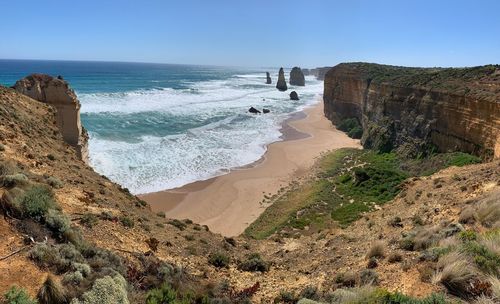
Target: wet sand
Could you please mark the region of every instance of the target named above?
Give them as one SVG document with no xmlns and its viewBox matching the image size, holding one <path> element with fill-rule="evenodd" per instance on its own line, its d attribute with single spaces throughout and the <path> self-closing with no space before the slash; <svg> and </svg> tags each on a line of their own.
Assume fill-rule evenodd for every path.
<svg viewBox="0 0 500 304">
<path fill-rule="evenodd" d="M 190 219 L 197 223 L 208 226 L 210 230 L 226 236 L 235 236 L 241 234 L 247 226 L 263 212 L 265 207 L 261 205 L 264 195 L 275 194 L 281 188 L 293 181 L 306 175 L 318 157 L 324 152 L 344 147 L 360 147 L 359 141 L 349 138 L 346 134 L 335 129 L 329 120 L 323 116 L 323 102 L 319 103 L 294 115 L 283 124 L 282 131 L 284 141 L 276 142 L 269 145 L 266 153 L 261 159 L 247 166 L 233 169 L 227 174 L 202 181 L 194 182 L 178 188 L 152 193 L 139 196 L 149 203 L 154 211 L 164 211 L 169 218 Z"/>
</svg>

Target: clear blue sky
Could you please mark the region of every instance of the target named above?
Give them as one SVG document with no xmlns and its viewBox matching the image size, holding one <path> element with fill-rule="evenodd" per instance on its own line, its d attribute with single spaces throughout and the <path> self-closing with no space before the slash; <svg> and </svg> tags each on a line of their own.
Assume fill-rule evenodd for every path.
<svg viewBox="0 0 500 304">
<path fill-rule="evenodd" d="M 305 67 L 325 66 L 347 61 L 363 61 L 412 66 L 469 66 L 500 62 L 500 1 L 474 0 L 467 1 L 455 0 L 411 1 L 399 0 L 289 1 L 220 0 L 184 0 L 180 1 L 154 0 L 129 1 L 93 0 L 72 1 L 64 0 L 34 0 L 12 1 L 0 0 L 1 14 L 0 59 L 47 59 L 125 61 L 253 66 L 286 66 L 299 65 Z"/>
</svg>

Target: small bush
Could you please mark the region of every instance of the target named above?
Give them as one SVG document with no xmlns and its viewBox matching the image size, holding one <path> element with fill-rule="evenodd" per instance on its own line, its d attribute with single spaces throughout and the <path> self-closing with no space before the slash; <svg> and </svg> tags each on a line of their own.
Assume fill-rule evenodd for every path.
<svg viewBox="0 0 500 304">
<path fill-rule="evenodd" d="M 129 302 L 127 296 L 127 283 L 121 275 L 117 274 L 112 277 L 110 276 L 105 276 L 102 278 L 96 280 L 93 285 L 91 290 L 86 292 L 82 295 L 81 300 L 74 299 L 71 303 L 74 304 L 93 304 L 100 303 L 107 304 L 105 303 L 128 304 Z M 168 301 L 163 303 L 169 303 Z"/>
<path fill-rule="evenodd" d="M 4 187 L 12 188 L 13 187 L 21 185 L 24 185 L 28 183 L 28 179 L 27 176 L 21 173 L 16 173 L 18 174 L 9 175 L 5 175 L 2 179 L 2 183 Z"/>
<path fill-rule="evenodd" d="M 228 256 L 222 253 L 214 253 L 209 256 L 209 258 L 208 262 L 215 267 L 220 268 L 226 267 L 229 265 L 230 259 Z"/>
<path fill-rule="evenodd" d="M 475 222 L 475 211 L 473 207 L 469 206 L 467 207 L 465 207 L 461 212 L 459 216 L 459 223 L 466 224 L 471 224 Z"/>
<path fill-rule="evenodd" d="M 482 200 L 477 209 L 476 215 L 477 219 L 483 226 L 488 227 L 494 227 L 496 223 L 500 222 L 500 191 Z"/>
<path fill-rule="evenodd" d="M 336 283 L 343 287 L 353 287 L 356 285 L 357 281 L 358 278 L 356 274 L 352 272 L 348 272 L 344 273 L 341 273 L 336 275 L 335 280 Z"/>
<path fill-rule="evenodd" d="M 63 280 L 64 284 L 80 285 L 80 284 L 84 279 L 84 278 L 83 274 L 79 271 L 76 271 L 72 272 L 68 272 L 64 275 Z"/>
<path fill-rule="evenodd" d="M 17 287 L 18 286 L 13 286 L 4 294 L 5 302 L 8 304 L 37 304 L 37 301 L 34 300 L 30 298 L 29 294 L 27 293 L 25 289 Z"/>
<path fill-rule="evenodd" d="M 377 241 L 373 243 L 366 256 L 366 258 L 370 259 L 371 258 L 373 257 L 378 258 L 383 258 L 385 255 L 385 243 L 384 243 L 381 241 Z"/>
<path fill-rule="evenodd" d="M 89 213 L 84 213 L 81 218 L 79 222 L 80 222 L 80 224 L 88 228 L 93 228 L 98 222 L 98 218 L 95 214 Z"/>
<path fill-rule="evenodd" d="M 263 260 L 259 254 L 258 253 L 254 253 L 249 255 L 248 255 L 246 260 L 242 262 L 239 263 L 238 268 L 239 269 L 243 271 L 247 271 L 252 272 L 256 271 L 265 272 L 269 270 L 269 264 Z"/>
<path fill-rule="evenodd" d="M 367 266 L 368 269 L 372 269 L 377 267 L 378 266 L 378 262 L 376 258 L 375 257 L 371 257 L 368 261 Z"/>
<path fill-rule="evenodd" d="M 174 220 L 171 220 L 167 223 L 177 228 L 182 231 L 187 227 L 186 223 L 183 222 L 177 219 L 172 219 Z"/>
<path fill-rule="evenodd" d="M 354 139 L 359 139 L 361 138 L 363 134 L 363 130 L 361 126 L 357 126 L 348 131 L 348 136 Z"/>
<path fill-rule="evenodd" d="M 300 291 L 299 298 L 303 298 L 311 300 L 318 300 L 320 299 L 320 295 L 318 290 L 319 289 L 314 286 L 308 285 L 310 286 L 306 286 L 301 292 Z"/>
<path fill-rule="evenodd" d="M 360 283 L 363 285 L 377 285 L 379 280 L 378 275 L 374 270 L 368 269 L 364 269 L 366 270 L 362 270 L 360 274 Z"/>
<path fill-rule="evenodd" d="M 468 241 L 472 241 L 477 239 L 477 234 L 472 230 L 466 230 L 464 231 L 463 231 L 458 234 L 458 238 L 462 241 L 466 242 Z"/>
<path fill-rule="evenodd" d="M 152 304 L 173 303 L 178 303 L 177 300 L 177 292 L 171 288 L 169 284 L 163 284 L 160 288 L 156 288 L 148 292 L 148 294 L 146 300 L 146 304 Z"/>
<path fill-rule="evenodd" d="M 126 217 L 121 217 L 120 220 L 121 224 L 125 227 L 131 228 L 134 227 L 134 220 L 130 218 L 125 216 Z"/>
<path fill-rule="evenodd" d="M 69 229 L 70 229 L 70 220 L 66 215 L 59 211 L 53 209 L 49 209 L 45 217 L 45 222 L 48 228 L 49 228 L 56 233 L 61 234 L 65 232 Z"/>
<path fill-rule="evenodd" d="M 401 262 L 403 259 L 402 255 L 401 254 L 397 252 L 392 252 L 388 257 L 388 262 L 391 263 Z"/>
<path fill-rule="evenodd" d="M 349 118 L 342 120 L 337 127 L 340 130 L 346 132 L 348 132 L 354 128 L 359 126 L 359 124 L 356 118 Z"/>
<path fill-rule="evenodd" d="M 160 211 L 156 213 L 157 216 L 162 218 L 166 218 L 166 216 L 165 212 L 161 211 Z"/>
<path fill-rule="evenodd" d="M 52 275 L 48 275 L 45 281 L 39 290 L 37 296 L 37 298 L 40 304 L 62 304 L 67 302 L 66 293 L 64 289 L 58 281 Z"/>
<path fill-rule="evenodd" d="M 30 217 L 35 218 L 41 218 L 47 213 L 49 209 L 52 209 L 56 207 L 56 205 L 52 191 L 46 186 L 41 185 L 37 185 L 32 187 L 26 191 L 21 199 L 21 206 L 23 210 L 23 214 Z"/>
<path fill-rule="evenodd" d="M 62 181 L 55 177 L 48 177 L 46 180 L 47 184 L 49 184 L 52 188 L 59 189 L 63 187 L 64 185 Z"/>
</svg>

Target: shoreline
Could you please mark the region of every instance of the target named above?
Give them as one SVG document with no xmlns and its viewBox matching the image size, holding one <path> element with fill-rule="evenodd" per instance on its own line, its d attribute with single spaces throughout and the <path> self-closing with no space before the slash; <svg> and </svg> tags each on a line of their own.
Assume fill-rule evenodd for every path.
<svg viewBox="0 0 500 304">
<path fill-rule="evenodd" d="M 265 196 L 274 194 L 294 180 L 304 177 L 320 155 L 325 152 L 344 147 L 359 147 L 359 141 L 350 138 L 344 133 L 337 130 L 323 114 L 323 102 L 320 101 L 284 121 L 281 130 L 283 140 L 269 144 L 265 153 L 259 160 L 244 166 L 230 169 L 228 173 L 205 180 L 191 183 L 177 188 L 139 195 L 139 197 L 149 203 L 154 212 L 163 211 L 170 218 L 184 219 L 188 218 L 199 224 L 206 225 L 213 231 L 226 236 L 235 236 L 241 234 L 266 208 L 261 204 Z"/>
</svg>

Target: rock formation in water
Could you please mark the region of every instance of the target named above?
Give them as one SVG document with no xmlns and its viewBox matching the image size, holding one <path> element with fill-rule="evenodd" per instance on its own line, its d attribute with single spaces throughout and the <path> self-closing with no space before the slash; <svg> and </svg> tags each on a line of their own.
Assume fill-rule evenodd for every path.
<svg viewBox="0 0 500 304">
<path fill-rule="evenodd" d="M 271 84 L 272 82 L 270 75 L 270 73 L 268 72 L 266 72 L 266 84 Z"/>
<path fill-rule="evenodd" d="M 276 88 L 281 91 L 285 91 L 288 89 L 287 86 L 284 74 L 284 72 L 283 68 L 280 68 Z"/>
<path fill-rule="evenodd" d="M 255 108 L 254 107 L 250 107 L 248 111 L 249 112 L 255 114 L 260 114 L 261 112 Z"/>
<path fill-rule="evenodd" d="M 86 130 L 82 127 L 80 119 L 80 109 L 81 105 L 74 92 L 63 78 L 59 76 L 55 78 L 51 76 L 43 74 L 33 74 L 17 81 L 13 87 L 17 91 L 35 100 L 52 105 L 56 110 L 56 117 L 57 125 L 63 137 L 64 141 L 75 148 L 80 159 L 86 162 L 88 158 L 88 136 Z"/>
<path fill-rule="evenodd" d="M 270 113 L 270 110 L 265 108 L 264 107 L 262 112 L 265 114 Z"/>
<path fill-rule="evenodd" d="M 299 100 L 299 97 L 296 91 L 292 91 L 290 94 L 290 99 L 293 100 Z"/>
<path fill-rule="evenodd" d="M 319 80 L 324 80 L 325 74 L 332 68 L 330 67 L 320 67 L 318 68 L 310 69 L 309 71 L 309 75 L 313 75 L 314 76 Z"/>
<path fill-rule="evenodd" d="M 290 85 L 301 86 L 305 86 L 305 78 L 303 73 L 300 67 L 293 67 L 290 73 L 290 80 L 289 78 Z"/>
<path fill-rule="evenodd" d="M 361 140 L 364 147 L 385 151 L 395 150 L 403 155 L 414 156 L 437 149 L 439 151 L 461 151 L 482 156 L 486 158 L 500 157 L 500 65 L 493 65 L 469 68 L 448 68 L 444 69 L 432 68 L 410 68 L 361 63 L 338 64 L 326 73 L 324 85 L 324 110 L 326 117 L 336 124 L 347 118 L 355 118 L 362 123 L 363 134 Z"/>
</svg>

